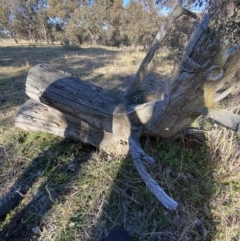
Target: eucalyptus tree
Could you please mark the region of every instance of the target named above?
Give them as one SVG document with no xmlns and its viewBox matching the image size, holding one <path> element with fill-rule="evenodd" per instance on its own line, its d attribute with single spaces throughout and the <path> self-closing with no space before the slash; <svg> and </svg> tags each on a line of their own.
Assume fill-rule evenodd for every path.
<svg viewBox="0 0 240 241">
<path fill-rule="evenodd" d="M 17 29 L 14 27 L 13 22 L 13 15 L 9 1 L 4 0 L 0 0 L 0 31 L 4 34 L 6 34 L 13 38 L 16 43 L 18 43 L 17 36 Z"/>
<path fill-rule="evenodd" d="M 140 44 L 149 43 L 152 38 L 152 34 L 156 33 L 158 29 L 158 25 L 159 27 L 162 20 L 162 19 L 159 14 L 158 9 L 159 8 L 154 8 L 154 6 L 146 3 L 144 4 L 140 2 L 134 1 L 130 1 L 130 2 L 125 8 L 124 16 L 125 16 L 122 28 L 124 33 L 128 38 L 131 44 L 137 46 Z"/>
<path fill-rule="evenodd" d="M 74 0 L 64 0 L 60 1 L 56 0 L 48 0 L 48 15 L 53 18 L 58 18 L 62 20 L 63 21 L 70 21 L 68 20 L 72 17 L 71 16 L 75 10 L 76 9 L 82 5 L 82 1 Z"/>
<path fill-rule="evenodd" d="M 92 45 L 96 45 L 98 40 L 103 32 L 105 28 L 108 24 L 108 15 L 109 9 L 113 3 L 110 1 L 97 0 L 92 3 L 87 3 L 83 4 L 77 8 L 76 8 L 72 14 L 68 25 L 66 29 L 67 31 L 67 36 L 69 36 L 78 40 L 85 36 L 90 38 Z"/>
<path fill-rule="evenodd" d="M 48 18 L 46 14 L 46 9 L 47 5 L 45 0 L 29 0 L 25 1 L 17 0 L 8 0 L 10 1 L 1 0 L 0 3 L 1 12 L 0 15 L 0 22 L 1 30 L 3 30 L 16 40 L 16 35 L 18 38 L 22 38 L 29 39 L 36 42 L 42 39 L 48 40 L 48 33 L 49 29 L 47 25 L 48 25 Z"/>
</svg>

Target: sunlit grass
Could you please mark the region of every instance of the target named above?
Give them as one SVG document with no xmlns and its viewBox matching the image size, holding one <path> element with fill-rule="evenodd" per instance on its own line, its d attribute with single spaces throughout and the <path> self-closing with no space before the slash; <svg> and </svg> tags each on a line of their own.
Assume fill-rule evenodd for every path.
<svg viewBox="0 0 240 241">
<path fill-rule="evenodd" d="M 197 128 L 208 128 L 207 141 L 200 144 L 188 139 L 183 139 L 167 143 L 147 137 L 143 142 L 144 150 L 156 160 L 155 165 L 147 165 L 148 170 L 167 193 L 180 203 L 178 212 L 168 212 L 148 190 L 138 174 L 131 160 L 127 158 L 115 158 L 102 153 L 79 141 L 66 140 L 43 133 L 26 133 L 14 128 L 14 118 L 18 109 L 28 98 L 25 93 L 25 82 L 28 70 L 37 63 L 45 62 L 103 87 L 116 95 L 119 89 L 124 90 L 130 77 L 135 73 L 145 52 L 126 51 L 121 49 L 85 46 L 77 50 L 68 50 L 59 45 L 53 46 L 30 46 L 26 43 L 14 44 L 1 44 L 0 69 L 0 195 L 4 196 L 9 190 L 22 190 L 24 196 L 20 204 L 0 221 L 0 240 L 71 240 L 95 241 L 105 237 L 111 229 L 120 227 L 126 229 L 132 236 L 134 240 L 153 241 L 161 240 L 168 241 L 195 240 L 232 241 L 239 240 L 240 220 L 240 175 L 240 165 L 239 140 L 233 132 L 221 127 L 212 128 L 212 123 L 197 121 L 192 125 Z M 160 80 L 172 72 L 172 61 L 162 62 L 156 60 L 149 68 L 155 75 L 150 74 L 147 78 L 151 79 L 157 76 Z"/>
</svg>

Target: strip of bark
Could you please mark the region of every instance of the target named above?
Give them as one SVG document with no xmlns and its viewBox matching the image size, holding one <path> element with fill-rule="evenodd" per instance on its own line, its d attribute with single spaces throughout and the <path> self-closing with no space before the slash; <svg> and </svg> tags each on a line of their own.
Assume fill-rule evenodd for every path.
<svg viewBox="0 0 240 241">
<path fill-rule="evenodd" d="M 178 203 L 168 196 L 164 191 L 152 177 L 147 171 L 145 167 L 142 162 L 142 161 L 153 162 L 154 160 L 150 157 L 142 150 L 140 146 L 134 139 L 130 138 L 129 143 L 130 141 L 130 154 L 133 161 L 136 167 L 138 172 L 149 189 L 156 197 L 167 209 L 172 210 L 176 210 Z"/>
</svg>

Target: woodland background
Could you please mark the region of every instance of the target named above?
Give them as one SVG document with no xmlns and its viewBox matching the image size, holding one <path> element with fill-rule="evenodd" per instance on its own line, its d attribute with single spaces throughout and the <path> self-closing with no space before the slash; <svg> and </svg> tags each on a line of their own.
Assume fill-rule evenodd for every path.
<svg viewBox="0 0 240 241">
<path fill-rule="evenodd" d="M 17 43 L 21 38 L 36 43 L 40 43 L 44 41 L 51 44 L 59 40 L 65 45 L 97 44 L 116 47 L 123 46 L 141 46 L 146 47 L 150 45 L 153 38 L 165 16 L 170 12 L 175 1 L 157 0 L 140 0 L 125 2 L 118 0 L 86 0 L 82 1 L 74 0 L 64 0 L 60 1 L 52 0 L 28 0 L 24 1 L 18 0 L 0 0 L 0 30 L 1 38 L 12 37 Z M 200 14 L 203 14 L 210 9 L 214 14 L 214 19 L 213 24 L 219 34 L 221 34 L 225 43 L 233 45 L 239 37 L 239 1 L 235 0 L 228 1 L 222 0 L 215 1 L 209 0 L 193 0 L 191 1 L 182 1 L 183 6 L 187 7 L 191 10 L 196 11 Z M 193 21 L 187 20 L 187 17 L 182 17 L 173 30 L 176 36 L 166 39 L 164 45 L 177 48 L 187 42 L 187 37 L 192 31 Z"/>
</svg>

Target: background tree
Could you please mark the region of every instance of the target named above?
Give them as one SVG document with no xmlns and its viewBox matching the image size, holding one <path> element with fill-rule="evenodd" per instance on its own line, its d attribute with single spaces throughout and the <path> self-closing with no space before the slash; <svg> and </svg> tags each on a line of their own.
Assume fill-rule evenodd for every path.
<svg viewBox="0 0 240 241">
<path fill-rule="evenodd" d="M 15 28 L 14 29 L 13 20 L 13 15 L 9 1 L 4 0 L 0 0 L 0 31 L 3 33 L 8 35 L 13 38 L 16 43 L 18 43 L 17 36 L 17 32 Z"/>
<path fill-rule="evenodd" d="M 40 41 L 44 39 L 48 42 L 48 33 L 49 29 L 47 29 L 47 22 L 48 18 L 47 18 L 45 9 L 47 5 L 46 5 L 45 1 L 39 0 L 40 1 L 35 0 L 21 1 L 20 0 L 14 1 L 9 1 L 4 3 L 5 9 L 2 13 L 5 13 L 5 25 L 10 33 L 16 33 L 13 36 L 17 34 L 20 38 L 24 39 L 28 39 L 35 42 Z"/>
<path fill-rule="evenodd" d="M 68 22 L 71 17 L 71 16 L 75 9 L 76 9 L 82 5 L 82 1 L 74 0 L 64 0 L 60 1 L 56 0 L 48 0 L 48 6 L 49 4 L 48 11 L 48 16 L 54 18 L 58 18 L 64 21 Z"/>
<path fill-rule="evenodd" d="M 85 35 L 87 34 L 90 38 L 93 45 L 96 45 L 99 38 L 101 34 L 104 30 L 104 27 L 107 23 L 107 18 L 106 14 L 107 8 L 108 6 L 103 2 L 96 2 L 88 6 L 89 5 L 80 6 L 82 7 L 76 9 L 72 15 L 71 18 L 70 22 L 67 28 L 67 32 L 70 34 L 72 30 L 73 29 L 77 31 L 74 33 L 75 38 L 79 41 L 80 36 Z"/>
<path fill-rule="evenodd" d="M 131 1 L 126 7 L 124 16 L 125 16 L 123 24 L 123 32 L 127 37 L 132 45 L 137 46 L 140 44 L 150 43 L 152 39 L 152 34 L 156 33 L 160 25 L 162 19 L 161 18 L 158 12 L 158 9 L 155 9 L 152 4 L 144 5 L 140 2 Z M 151 3 L 150 0 L 149 3 Z"/>
<path fill-rule="evenodd" d="M 123 34 L 122 30 L 123 28 L 122 27 L 124 23 L 124 18 L 125 16 L 123 4 L 122 0 L 114 0 L 112 3 L 112 4 L 108 10 L 107 15 L 108 23 L 107 30 L 106 28 L 104 34 L 109 35 L 106 44 L 113 46 L 119 47 L 122 41 L 122 34 Z"/>
<path fill-rule="evenodd" d="M 236 0 L 231 0 L 227 1 L 221 0 L 217 1 L 210 6 L 212 6 L 211 10 L 213 19 L 215 19 L 211 22 L 211 26 L 215 28 L 218 35 L 221 39 L 222 43 L 227 47 L 237 43 L 239 41 L 240 37 L 240 20 L 239 16 L 240 12 L 240 2 Z"/>
<path fill-rule="evenodd" d="M 75 20 L 75 14 L 73 14 L 66 28 L 65 33 L 66 38 L 68 38 L 73 45 L 82 44 L 85 39 L 86 41 L 87 35 L 87 31 L 84 29 L 78 26 Z"/>
<path fill-rule="evenodd" d="M 122 0 L 64 0 L 60 1 L 52 0 L 29 0 L 25 1 L 15 0 L 0 0 L 0 26 L 2 33 L 9 34 L 16 42 L 18 38 L 28 39 L 35 42 L 42 41 L 49 43 L 49 39 L 54 40 L 54 34 L 56 40 L 62 40 L 67 37 L 73 42 L 78 44 L 90 40 L 93 45 L 101 41 L 102 44 L 116 46 L 123 44 L 129 45 L 150 44 L 152 37 L 156 32 L 163 18 L 163 13 L 170 11 L 177 0 L 158 0 L 130 1 L 129 5 L 123 6 Z M 211 23 L 217 30 L 218 34 L 229 37 L 222 38 L 226 45 L 230 45 L 237 42 L 239 38 L 239 1 L 235 0 L 226 1 L 222 0 L 215 1 L 211 0 L 190 0 L 186 1 L 182 1 L 182 5 L 201 14 L 205 11 L 209 11 L 214 19 Z M 184 44 L 192 31 L 194 21 L 190 20 L 183 16 L 176 24 L 171 31 L 171 37 L 166 38 L 163 44 L 168 46 L 175 56 L 179 48 L 183 50 Z"/>
</svg>

